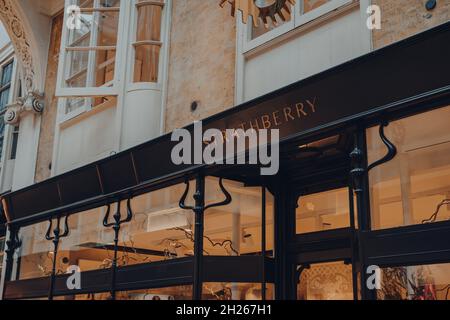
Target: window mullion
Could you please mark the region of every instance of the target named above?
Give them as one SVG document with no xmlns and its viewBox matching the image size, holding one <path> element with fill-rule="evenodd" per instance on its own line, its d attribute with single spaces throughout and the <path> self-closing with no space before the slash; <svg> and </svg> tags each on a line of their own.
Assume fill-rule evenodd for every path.
<svg viewBox="0 0 450 320">
<path fill-rule="evenodd" d="M 95 85 L 94 80 L 95 82 L 95 73 L 97 50 L 90 50 L 88 56 L 87 76 L 86 83 L 86 87 L 94 87 Z M 91 48 L 96 47 L 98 42 L 98 38 L 100 23 L 100 14 L 98 11 L 94 11 L 93 14 L 91 30 L 90 45 Z M 86 110 L 90 110 L 92 107 L 92 98 L 88 98 L 86 101 Z M 100 0 L 94 0 L 94 8 L 100 8 Z"/>
</svg>

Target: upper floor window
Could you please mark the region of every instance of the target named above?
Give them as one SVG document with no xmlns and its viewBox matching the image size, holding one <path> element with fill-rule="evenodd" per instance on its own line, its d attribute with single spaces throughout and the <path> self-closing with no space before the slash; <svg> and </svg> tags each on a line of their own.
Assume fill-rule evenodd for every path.
<svg viewBox="0 0 450 320">
<path fill-rule="evenodd" d="M 250 50 L 264 43 L 284 34 L 309 22 L 335 10 L 345 5 L 358 2 L 353 0 L 298 0 L 292 10 L 288 11 L 283 8 L 282 12 L 284 19 L 279 16 L 276 16 L 276 22 L 269 18 L 268 17 L 265 26 L 260 20 L 257 27 L 253 24 L 249 23 L 248 26 L 247 38 L 245 51 Z"/>
<path fill-rule="evenodd" d="M 4 237 L 0 237 L 0 275 L 2 274 L 3 260 L 4 251 L 5 247 L 5 239 Z"/>
<path fill-rule="evenodd" d="M 158 82 L 158 78 L 160 57 L 160 52 L 162 45 L 161 31 L 162 23 L 162 15 L 165 4 L 163 0 L 155 1 L 137 0 L 135 4 L 137 13 L 135 41 L 133 42 L 134 52 L 134 59 L 133 82 Z"/>
<path fill-rule="evenodd" d="M 5 135 L 5 128 L 4 115 L 6 110 L 6 106 L 8 105 L 10 97 L 11 86 L 13 70 L 13 61 L 10 61 L 1 68 L 0 85 L 0 156 L 3 152 L 3 148 Z"/>
<path fill-rule="evenodd" d="M 118 49 L 118 36 L 120 15 L 124 1 L 116 0 L 66 0 L 66 7 L 65 21 L 63 25 L 62 40 L 58 78 L 58 96 L 93 96 L 113 94 L 115 85 L 115 75 L 117 67 L 116 61 Z M 75 9 L 71 12 L 71 8 L 79 8 L 79 12 Z"/>
</svg>

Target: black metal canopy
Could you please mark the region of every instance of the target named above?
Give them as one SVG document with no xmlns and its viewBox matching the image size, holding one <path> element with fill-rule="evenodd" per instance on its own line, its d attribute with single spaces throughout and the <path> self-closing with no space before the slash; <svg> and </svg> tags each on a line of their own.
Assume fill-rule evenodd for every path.
<svg viewBox="0 0 450 320">
<path fill-rule="evenodd" d="M 414 108 L 421 103 L 448 103 L 450 94 L 450 21 L 440 26 L 410 38 L 373 52 L 233 108 L 203 120 L 203 128 L 232 129 L 256 127 L 280 129 L 281 146 L 295 141 L 305 141 L 344 127 L 373 121 L 389 113 Z M 120 153 L 20 190 L 4 195 L 2 199 L 9 224 L 23 224 L 45 219 L 52 215 L 72 213 L 107 204 L 115 199 L 129 197 L 191 175 L 200 170 L 209 170 L 207 165 L 174 165 L 171 160 L 171 151 L 176 142 L 172 142 L 170 133 Z M 193 124 L 185 128 L 192 131 Z"/>
</svg>

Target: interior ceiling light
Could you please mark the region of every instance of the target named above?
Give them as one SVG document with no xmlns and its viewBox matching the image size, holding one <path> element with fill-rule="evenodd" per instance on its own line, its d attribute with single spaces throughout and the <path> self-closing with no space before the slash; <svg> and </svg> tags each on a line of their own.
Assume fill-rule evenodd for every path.
<svg viewBox="0 0 450 320">
<path fill-rule="evenodd" d="M 219 0 L 220 7 L 224 7 L 227 2 L 231 5 L 231 15 L 235 16 L 238 10 L 242 12 L 242 21 L 246 24 L 248 20 L 248 17 L 252 17 L 253 24 L 257 27 L 261 20 L 266 27 L 269 27 L 269 18 L 274 26 L 278 24 L 277 16 L 283 21 L 289 20 L 291 13 L 291 6 L 295 6 L 296 0 Z"/>
</svg>

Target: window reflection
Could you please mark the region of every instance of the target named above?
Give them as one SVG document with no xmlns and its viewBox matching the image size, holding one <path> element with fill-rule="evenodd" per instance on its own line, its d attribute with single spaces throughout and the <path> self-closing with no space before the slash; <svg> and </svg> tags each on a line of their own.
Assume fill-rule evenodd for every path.
<svg viewBox="0 0 450 320">
<path fill-rule="evenodd" d="M 203 283 L 203 289 L 202 300 L 262 300 L 262 287 L 261 283 Z M 266 299 L 270 300 L 274 298 L 274 288 L 273 284 L 266 284 Z"/>
<path fill-rule="evenodd" d="M 241 183 L 228 180 L 223 183 L 225 187 L 231 195 L 233 200 L 229 205 L 209 209 L 205 214 L 204 241 L 204 255 L 228 256 L 251 255 L 260 254 L 262 250 L 262 187 L 246 187 Z M 273 250 L 273 198 L 268 191 L 266 193 L 266 251 Z M 218 179 L 214 178 L 208 178 L 206 184 L 206 197 L 207 203 L 216 203 L 223 200 L 224 196 L 220 190 Z"/>
<path fill-rule="evenodd" d="M 381 289 L 377 291 L 377 298 L 384 300 L 450 300 L 450 264 L 446 264 L 441 264 L 417 266 L 386 268 L 382 269 L 382 276 Z"/>
<path fill-rule="evenodd" d="M 448 220 L 450 215 L 450 127 L 447 122 L 450 117 L 450 106 L 393 122 L 385 130 L 387 137 L 397 146 L 398 154 L 394 159 L 370 172 L 370 184 L 372 225 L 373 229 L 378 229 L 440 221 Z M 367 132 L 369 162 L 372 163 L 385 155 L 386 147 L 382 144 L 378 132 L 378 128 L 371 128 Z"/>
<path fill-rule="evenodd" d="M 192 300 L 192 286 L 177 286 L 164 288 L 144 290 L 129 291 L 123 292 L 117 292 L 117 300 L 151 300 L 155 301 L 162 300 Z"/>
<path fill-rule="evenodd" d="M 298 201 L 298 207 L 296 210 L 296 232 L 299 234 L 322 231 L 341 228 L 350 227 L 349 196 L 349 192 L 348 187 L 334 190 L 322 192 L 300 197 Z"/>
<path fill-rule="evenodd" d="M 45 235 L 48 227 L 48 222 L 43 222 L 41 223 L 20 228 L 19 237 L 22 244 L 17 251 L 12 276 L 13 280 L 22 280 L 50 276 L 52 271 L 53 254 L 53 246 L 52 242 L 45 239 Z M 64 273 L 62 264 L 57 261 L 56 265 L 56 269 L 59 274 Z M 20 266 L 19 270 L 16 269 Z"/>
<path fill-rule="evenodd" d="M 351 265 L 344 264 L 344 262 L 334 262 L 330 263 L 316 264 L 307 269 L 302 272 L 299 283 L 297 287 L 297 296 L 298 300 L 353 300 L 352 269 Z"/>
</svg>

